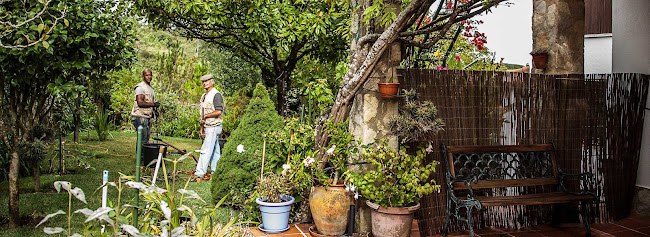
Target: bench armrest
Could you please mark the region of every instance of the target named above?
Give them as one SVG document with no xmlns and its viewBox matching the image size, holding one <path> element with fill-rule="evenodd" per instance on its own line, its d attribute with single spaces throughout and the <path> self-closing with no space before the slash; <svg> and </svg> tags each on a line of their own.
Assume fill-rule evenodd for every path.
<svg viewBox="0 0 650 237">
<path fill-rule="evenodd" d="M 448 187 L 449 187 L 451 195 L 455 198 L 455 194 L 453 192 L 453 184 L 457 182 L 462 182 L 468 186 L 469 193 L 467 196 L 467 200 L 474 200 L 474 195 L 472 185 L 472 183 L 477 183 L 478 181 L 479 180 L 475 177 L 469 178 L 465 178 L 463 179 L 454 177 L 450 177 L 448 178 L 449 182 Z"/>
<path fill-rule="evenodd" d="M 593 174 L 589 172 L 580 173 L 574 174 L 567 173 L 562 170 L 558 168 L 559 180 L 559 191 L 560 191 L 576 195 L 591 195 L 597 198 L 597 194 L 588 189 L 588 188 L 592 186 Z M 580 179 L 582 188 L 580 188 L 580 192 L 575 192 L 569 191 L 565 185 L 565 181 L 569 178 L 576 178 Z"/>
</svg>

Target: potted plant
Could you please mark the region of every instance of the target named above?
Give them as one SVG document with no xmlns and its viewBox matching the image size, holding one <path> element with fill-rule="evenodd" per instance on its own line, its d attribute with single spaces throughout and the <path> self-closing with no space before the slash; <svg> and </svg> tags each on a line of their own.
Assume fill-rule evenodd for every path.
<svg viewBox="0 0 650 237">
<path fill-rule="evenodd" d="M 546 48 L 540 48 L 533 50 L 530 54 L 532 55 L 533 59 L 533 64 L 535 68 L 540 69 L 545 69 L 546 67 L 548 55 L 548 51 L 550 51 Z"/>
<path fill-rule="evenodd" d="M 280 175 L 270 172 L 264 174 L 259 180 L 257 187 L 260 197 L 256 198 L 256 203 L 259 205 L 262 216 L 262 223 L 259 227 L 259 229 L 267 233 L 280 233 L 289 229 L 288 220 L 292 205 L 295 201 L 294 197 L 290 196 L 292 190 L 291 185 L 286 175 Z"/>
<path fill-rule="evenodd" d="M 439 190 L 440 186 L 430 179 L 438 163 L 434 162 L 424 165 L 425 154 L 430 148 L 420 150 L 414 155 L 407 154 L 405 146 L 397 151 L 388 145 L 388 139 L 376 140 L 376 144 L 367 146 L 361 156 L 375 168 L 364 173 L 353 173 L 348 180 L 356 186 L 361 195 L 367 199 L 366 203 L 371 209 L 372 234 L 376 237 L 385 237 L 409 236 L 414 212 L 419 209 L 419 202 L 421 197 Z"/>
<path fill-rule="evenodd" d="M 326 152 L 329 167 L 324 169 L 330 172 L 326 173 L 313 172 L 316 184 L 312 187 L 309 198 L 310 209 L 318 234 L 332 236 L 339 236 L 345 233 L 349 218 L 349 207 L 353 202 L 351 193 L 346 188 L 342 178 L 348 172 L 345 164 L 348 158 L 357 153 L 357 146 L 353 137 L 348 131 L 348 125 L 347 121 L 342 123 L 336 124 L 330 121 L 325 124 L 324 129 L 328 131 L 331 147 L 328 148 Z"/>
<path fill-rule="evenodd" d="M 401 83 L 393 82 L 394 78 L 392 74 L 388 82 L 378 82 L 378 89 L 381 97 L 384 98 L 395 98 L 398 92 L 399 84 Z"/>
<path fill-rule="evenodd" d="M 444 124 L 442 120 L 437 118 L 437 108 L 429 101 L 416 101 L 415 98 L 416 93 L 415 90 L 403 90 L 403 95 L 405 99 L 405 103 L 399 108 L 399 115 L 389 119 L 388 127 L 392 134 L 400 138 L 400 142 L 404 143 L 422 141 L 431 141 L 439 131 L 443 130 Z"/>
</svg>

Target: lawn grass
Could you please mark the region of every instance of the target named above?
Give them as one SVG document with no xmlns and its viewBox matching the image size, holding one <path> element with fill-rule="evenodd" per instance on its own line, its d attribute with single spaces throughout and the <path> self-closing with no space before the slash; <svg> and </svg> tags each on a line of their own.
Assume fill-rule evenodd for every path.
<svg viewBox="0 0 650 237">
<path fill-rule="evenodd" d="M 71 135 L 65 138 L 64 150 L 69 150 L 74 157 L 68 157 L 66 166 L 74 173 L 64 175 L 52 174 L 42 174 L 41 179 L 41 192 L 33 193 L 33 185 L 31 177 L 20 178 L 20 213 L 22 218 L 36 219 L 32 225 L 24 225 L 19 228 L 11 230 L 7 228 L 7 223 L 1 223 L 0 228 L 0 236 L 41 236 L 46 235 L 43 231 L 43 226 L 67 228 L 67 216 L 59 215 L 51 219 L 44 225 L 34 228 L 35 224 L 46 215 L 61 210 L 67 212 L 68 204 L 68 193 L 56 193 L 53 187 L 54 181 L 69 181 L 73 187 L 79 187 L 84 190 L 88 204 L 87 205 L 73 198 L 72 205 L 72 211 L 83 208 L 96 209 L 101 206 L 101 190 L 97 190 L 102 184 L 102 170 L 109 170 L 109 181 L 117 181 L 119 171 L 127 175 L 134 175 L 135 165 L 135 152 L 136 134 L 131 131 L 112 131 L 107 141 L 97 141 L 95 133 L 90 133 L 90 141 L 85 133 L 82 133 L 79 144 L 74 146 Z M 196 200 L 188 200 L 184 203 L 200 214 L 205 207 L 214 206 L 210 192 L 210 181 L 199 182 L 190 182 L 187 189 L 196 191 L 206 203 Z M 201 140 L 169 137 L 160 137 L 165 141 L 179 148 L 191 151 L 200 149 Z M 0 185 L 0 220 L 6 222 L 8 215 L 8 183 L 3 181 Z M 72 225 L 72 233 L 82 233 L 84 216 L 80 214 L 73 214 Z M 189 158 L 179 164 L 178 170 L 193 171 L 196 164 L 193 159 Z M 135 189 L 125 189 L 122 194 L 122 205 L 131 201 L 135 195 Z M 230 208 L 221 208 L 217 213 L 222 221 L 229 220 L 232 212 Z M 117 190 L 111 187 L 108 192 L 108 201 L 117 202 Z M 183 188 L 188 177 L 182 174 L 176 184 L 176 188 Z M 164 187 L 162 168 L 158 176 L 158 186 Z M 59 146 L 52 146 L 48 156 L 56 156 Z M 140 176 L 150 181 L 152 169 L 146 171 Z M 77 166 L 77 157 L 90 166 L 89 168 Z M 50 163 L 49 157 L 40 164 L 46 171 Z M 167 171 L 171 173 L 172 163 L 166 162 Z M 173 159 L 180 156 L 167 156 Z M 170 147 L 167 151 L 176 151 Z M 58 166 L 58 159 L 53 160 Z"/>
</svg>

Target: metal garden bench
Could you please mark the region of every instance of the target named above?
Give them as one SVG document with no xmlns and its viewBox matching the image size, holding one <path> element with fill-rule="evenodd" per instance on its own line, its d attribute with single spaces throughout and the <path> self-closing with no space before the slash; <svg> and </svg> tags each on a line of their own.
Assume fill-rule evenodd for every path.
<svg viewBox="0 0 650 237">
<path fill-rule="evenodd" d="M 583 219 L 587 236 L 591 236 L 588 218 L 586 214 L 586 203 L 597 199 L 596 194 L 583 188 L 578 192 L 571 192 L 565 187 L 566 178 L 579 178 L 582 183 L 581 187 L 590 187 L 591 173 L 567 174 L 557 165 L 555 147 L 551 144 L 506 146 L 447 146 L 443 143 L 443 150 L 445 154 L 447 187 L 447 213 L 443 232 L 446 237 L 452 213 L 456 219 L 466 223 L 470 232 L 470 236 L 474 236 L 472 224 L 472 210 L 493 206 L 530 205 L 536 205 L 566 203 L 581 203 L 580 213 Z M 499 188 L 540 186 L 541 185 L 553 185 L 558 188 L 550 192 L 504 196 L 495 196 L 492 191 Z M 475 195 L 475 193 L 485 193 L 485 195 Z M 476 192 L 481 189 L 486 192 Z M 460 210 L 465 208 L 465 213 Z"/>
</svg>

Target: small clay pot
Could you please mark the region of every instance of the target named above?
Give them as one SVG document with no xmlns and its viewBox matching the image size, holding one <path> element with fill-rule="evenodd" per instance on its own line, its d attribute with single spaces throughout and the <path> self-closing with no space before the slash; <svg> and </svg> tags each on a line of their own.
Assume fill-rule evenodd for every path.
<svg viewBox="0 0 650 237">
<path fill-rule="evenodd" d="M 535 68 L 540 69 L 545 69 L 547 64 L 548 54 L 549 53 L 538 53 L 532 55 L 533 59 L 533 63 Z"/>
<path fill-rule="evenodd" d="M 378 83 L 378 89 L 382 98 L 395 98 L 398 93 L 399 83 Z"/>
</svg>

